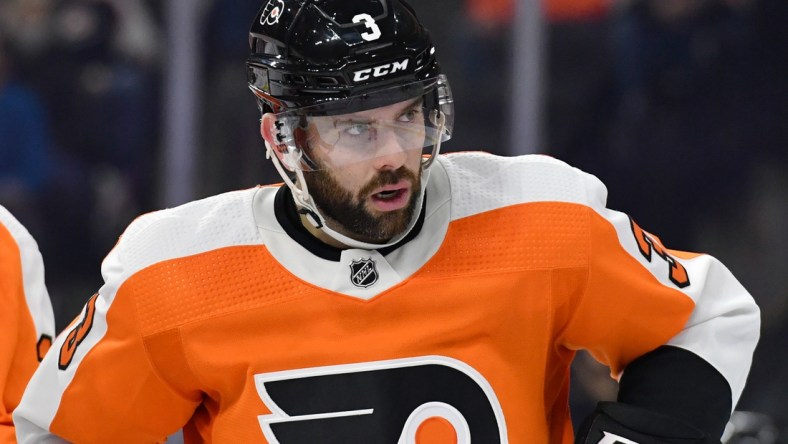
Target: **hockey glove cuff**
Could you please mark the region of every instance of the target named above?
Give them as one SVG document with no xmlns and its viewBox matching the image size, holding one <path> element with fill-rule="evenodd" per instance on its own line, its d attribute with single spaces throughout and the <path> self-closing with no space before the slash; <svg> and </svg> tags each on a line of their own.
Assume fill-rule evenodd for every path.
<svg viewBox="0 0 788 444">
<path fill-rule="evenodd" d="M 576 435 L 575 444 L 720 444 L 719 440 L 713 439 L 697 428 L 678 419 L 631 405 L 613 402 L 599 402 L 594 412 L 581 425 Z"/>
</svg>

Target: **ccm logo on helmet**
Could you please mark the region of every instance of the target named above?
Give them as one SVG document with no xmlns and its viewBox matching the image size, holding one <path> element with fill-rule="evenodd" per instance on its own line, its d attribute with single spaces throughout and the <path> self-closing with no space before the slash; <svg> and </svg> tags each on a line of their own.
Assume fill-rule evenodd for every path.
<svg viewBox="0 0 788 444">
<path fill-rule="evenodd" d="M 390 63 L 362 70 L 356 71 L 354 73 L 353 82 L 359 82 L 367 80 L 371 78 L 378 78 L 382 77 L 406 70 L 410 59 L 403 59 L 402 61 Z"/>
</svg>

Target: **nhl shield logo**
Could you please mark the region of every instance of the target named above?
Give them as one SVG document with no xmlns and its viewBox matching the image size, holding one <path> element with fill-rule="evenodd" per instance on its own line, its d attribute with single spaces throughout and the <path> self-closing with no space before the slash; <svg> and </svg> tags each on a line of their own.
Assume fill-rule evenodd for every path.
<svg viewBox="0 0 788 444">
<path fill-rule="evenodd" d="M 378 275 L 374 261 L 370 258 L 366 259 L 355 260 L 350 264 L 351 272 L 351 281 L 356 287 L 365 288 L 370 287 L 376 283 L 378 279 Z"/>
</svg>

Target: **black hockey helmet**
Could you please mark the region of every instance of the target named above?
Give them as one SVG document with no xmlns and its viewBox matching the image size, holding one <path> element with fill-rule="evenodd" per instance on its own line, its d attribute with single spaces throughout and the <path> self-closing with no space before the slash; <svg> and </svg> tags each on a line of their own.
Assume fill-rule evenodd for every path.
<svg viewBox="0 0 788 444">
<path fill-rule="evenodd" d="M 311 114 L 337 114 L 375 108 L 424 94 L 427 107 L 438 109 L 438 102 L 447 100 L 448 85 L 440 71 L 430 35 L 418 20 L 412 7 L 402 0 L 266 0 L 251 26 L 249 41 L 251 53 L 247 61 L 249 86 L 256 96 L 263 112 L 279 112 L 308 108 Z"/>
</svg>

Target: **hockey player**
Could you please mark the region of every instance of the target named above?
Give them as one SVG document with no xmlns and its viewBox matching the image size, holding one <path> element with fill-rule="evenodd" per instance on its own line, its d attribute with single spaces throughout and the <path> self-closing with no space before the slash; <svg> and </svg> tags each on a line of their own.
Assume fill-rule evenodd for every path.
<svg viewBox="0 0 788 444">
<path fill-rule="evenodd" d="M 448 81 L 441 73 L 429 34 L 403 0 L 268 0 L 254 19 L 250 34 L 249 84 L 261 107 L 261 135 L 285 184 L 228 193 L 140 217 L 128 229 L 103 263 L 104 286 L 88 301 L 80 320 L 60 336 L 34 377 L 15 416 L 20 442 L 136 443 L 157 442 L 182 427 L 186 443 L 478 443 L 716 443 L 742 391 L 759 333 L 759 312 L 751 297 L 722 264 L 710 256 L 670 250 L 631 218 L 605 207 L 606 189 L 598 179 L 543 155 L 504 158 L 478 152 L 439 156 L 440 144 L 452 135 L 453 101 Z M 568 409 L 569 365 L 578 349 L 586 349 L 620 380 L 619 402 L 601 404 L 575 438 Z"/>
<path fill-rule="evenodd" d="M 45 285 L 43 262 L 36 243 L 29 233 L 11 214 L 6 208 L 0 206 L 0 323 L 3 333 L 0 337 L 0 443 L 16 443 L 15 432 L 12 420 L 12 413 L 19 403 L 25 388 L 34 371 L 51 345 L 55 334 L 55 325 L 52 305 Z"/>
</svg>

